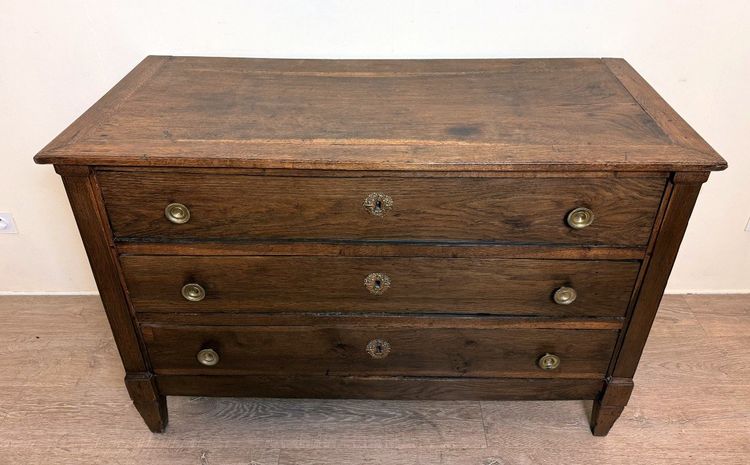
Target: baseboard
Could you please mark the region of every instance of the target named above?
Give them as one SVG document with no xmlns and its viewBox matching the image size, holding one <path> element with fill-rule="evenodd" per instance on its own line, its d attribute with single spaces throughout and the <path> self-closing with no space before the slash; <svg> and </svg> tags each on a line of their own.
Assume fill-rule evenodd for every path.
<svg viewBox="0 0 750 465">
<path fill-rule="evenodd" d="M 725 290 L 703 289 L 677 289 L 673 290 L 668 290 L 664 293 L 667 295 L 684 295 L 688 294 L 703 295 L 719 295 L 742 294 L 750 294 L 750 289 L 739 289 Z"/>
<path fill-rule="evenodd" d="M 96 291 L 0 291 L 0 296 L 97 296 L 100 294 Z"/>
</svg>

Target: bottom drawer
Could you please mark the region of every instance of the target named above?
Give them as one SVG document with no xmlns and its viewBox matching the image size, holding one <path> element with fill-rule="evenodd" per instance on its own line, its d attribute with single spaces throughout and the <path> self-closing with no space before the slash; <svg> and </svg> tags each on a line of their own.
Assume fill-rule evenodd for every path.
<svg viewBox="0 0 750 465">
<path fill-rule="evenodd" d="M 407 322 L 383 326 L 376 323 L 285 326 L 201 326 L 142 324 L 142 330 L 154 371 L 158 374 L 175 375 L 216 374 L 228 375 L 249 374 L 350 376 L 449 376 L 542 378 L 546 377 L 603 378 L 617 338 L 617 330 L 511 328 L 454 318 L 422 319 L 414 318 Z"/>
</svg>

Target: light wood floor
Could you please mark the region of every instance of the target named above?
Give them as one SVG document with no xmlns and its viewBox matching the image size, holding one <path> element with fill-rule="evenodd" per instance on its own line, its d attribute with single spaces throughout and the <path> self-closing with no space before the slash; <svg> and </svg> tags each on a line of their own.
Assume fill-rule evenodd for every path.
<svg viewBox="0 0 750 465">
<path fill-rule="evenodd" d="M 636 377 L 636 387 L 628 407 L 607 438 L 592 437 L 586 424 L 591 402 L 411 402 L 240 399 L 169 397 L 170 425 L 165 434 L 151 435 L 132 406 L 123 384 L 123 372 L 100 304 L 97 297 L 0 297 L 0 464 L 237 464 L 248 465 L 327 464 L 453 464 L 469 465 L 546 464 L 750 464 L 750 295 L 740 296 L 666 296 Z"/>
</svg>

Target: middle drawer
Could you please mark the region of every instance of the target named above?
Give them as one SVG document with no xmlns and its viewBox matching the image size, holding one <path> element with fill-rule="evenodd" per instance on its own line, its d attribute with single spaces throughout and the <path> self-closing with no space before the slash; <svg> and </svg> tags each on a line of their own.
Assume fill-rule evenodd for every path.
<svg viewBox="0 0 750 465">
<path fill-rule="evenodd" d="M 121 261 L 130 298 L 136 312 L 206 312 L 229 311 L 263 312 L 274 311 L 303 312 L 396 312 L 495 314 L 561 316 L 624 316 L 639 269 L 639 261 L 560 260 L 397 257 L 259 256 L 230 256 L 226 257 L 123 255 Z"/>
</svg>

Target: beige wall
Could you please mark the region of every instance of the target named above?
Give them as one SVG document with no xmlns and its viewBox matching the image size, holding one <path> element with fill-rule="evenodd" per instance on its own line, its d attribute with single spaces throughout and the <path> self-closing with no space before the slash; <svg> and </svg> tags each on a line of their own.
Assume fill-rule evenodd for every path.
<svg viewBox="0 0 750 465">
<path fill-rule="evenodd" d="M 101 0 L 52 2 L 0 0 L 0 212 L 13 212 L 20 231 L 18 235 L 0 235 L 0 292 L 88 292 L 96 289 L 60 182 L 50 166 L 33 166 L 31 157 L 147 54 L 176 54 L 263 57 L 511 57 L 624 56 L 729 162 L 730 170 L 714 175 L 705 186 L 669 285 L 671 291 L 725 292 L 750 290 L 750 233 L 742 231 L 750 215 L 750 115 L 750 2 L 744 1 L 564 1 L 376 1 L 275 1 L 257 2 L 164 1 L 150 2 Z"/>
</svg>

